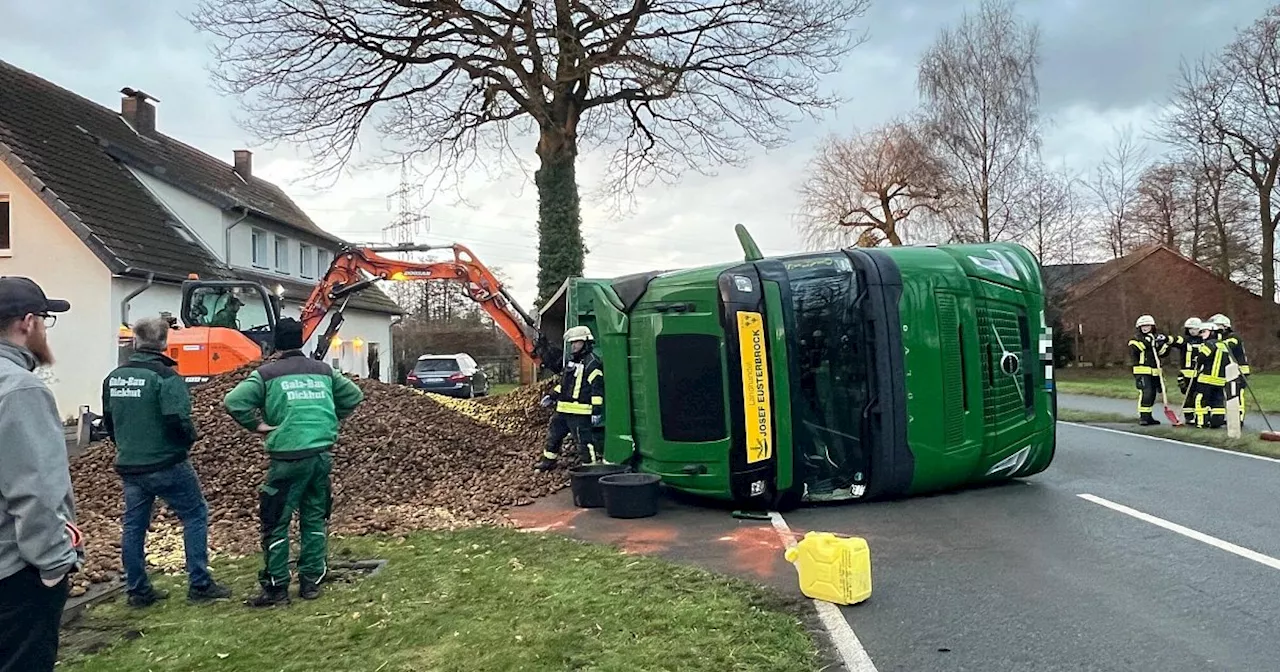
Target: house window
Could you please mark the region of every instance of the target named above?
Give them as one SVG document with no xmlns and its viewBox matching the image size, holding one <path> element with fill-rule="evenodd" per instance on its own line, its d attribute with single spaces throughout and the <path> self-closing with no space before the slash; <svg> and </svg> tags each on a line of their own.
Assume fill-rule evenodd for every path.
<svg viewBox="0 0 1280 672">
<path fill-rule="evenodd" d="M 10 203 L 8 195 L 0 194 L 0 256 L 10 256 L 12 251 L 11 240 L 11 228 Z"/>
<path fill-rule="evenodd" d="M 266 268 L 268 264 L 268 245 L 267 234 L 261 230 L 253 229 L 251 233 L 252 261 L 252 265 L 261 268 Z"/>
<path fill-rule="evenodd" d="M 314 255 L 312 246 L 303 244 L 300 247 L 300 277 L 308 279 L 314 279 L 316 266 L 317 257 Z"/>
<path fill-rule="evenodd" d="M 289 273 L 289 243 L 288 239 L 280 236 L 275 236 L 274 242 L 275 254 L 275 268 L 278 273 Z"/>
<path fill-rule="evenodd" d="M 316 253 L 317 251 L 317 272 L 323 274 L 327 272 L 331 264 L 333 258 L 333 254 L 322 248 L 317 248 Z"/>
</svg>

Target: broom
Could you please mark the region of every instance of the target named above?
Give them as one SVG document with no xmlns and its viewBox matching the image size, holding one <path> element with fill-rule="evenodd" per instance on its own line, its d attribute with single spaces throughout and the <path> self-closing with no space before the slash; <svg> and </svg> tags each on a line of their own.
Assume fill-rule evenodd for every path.
<svg viewBox="0 0 1280 672">
<path fill-rule="evenodd" d="M 1161 395 L 1165 415 L 1172 426 L 1179 427 L 1184 424 L 1180 416 L 1172 410 L 1168 403 L 1161 363 L 1153 343 L 1152 352 L 1153 357 L 1155 360 L 1155 366 L 1159 379 Z M 1279 434 L 1277 440 L 1280 440 Z"/>
<path fill-rule="evenodd" d="M 1248 378 L 1245 374 L 1241 373 L 1240 378 L 1244 380 L 1245 388 L 1254 402 L 1269 431 L 1261 432 L 1259 436 L 1261 440 L 1272 442 L 1280 442 L 1280 432 L 1276 432 L 1272 426 L 1264 410 L 1248 382 Z M 1232 362 L 1238 364 L 1228 349 L 1227 353 Z"/>
</svg>

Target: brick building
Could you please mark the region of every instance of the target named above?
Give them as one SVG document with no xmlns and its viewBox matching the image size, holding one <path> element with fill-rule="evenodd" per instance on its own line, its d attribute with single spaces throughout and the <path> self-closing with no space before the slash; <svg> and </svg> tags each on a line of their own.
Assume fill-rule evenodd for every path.
<svg viewBox="0 0 1280 672">
<path fill-rule="evenodd" d="M 1127 342 L 1134 331 L 1134 322 L 1140 314 L 1151 314 L 1164 333 L 1180 333 L 1184 321 L 1191 315 L 1203 319 L 1220 312 L 1230 317 L 1254 364 L 1262 365 L 1280 358 L 1280 307 L 1166 247 L 1153 244 L 1106 263 L 1044 266 L 1042 272 L 1046 287 L 1049 317 L 1058 335 L 1054 349 L 1068 355 L 1068 361 L 1105 366 L 1127 362 Z"/>
</svg>

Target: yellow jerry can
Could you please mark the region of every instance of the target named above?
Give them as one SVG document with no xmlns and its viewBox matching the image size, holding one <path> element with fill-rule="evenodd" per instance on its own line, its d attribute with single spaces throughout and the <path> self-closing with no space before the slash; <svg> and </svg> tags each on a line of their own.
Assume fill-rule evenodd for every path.
<svg viewBox="0 0 1280 672">
<path fill-rule="evenodd" d="M 856 604 L 869 598 L 871 594 L 871 565 L 869 547 L 864 539 L 857 537 L 839 537 L 832 533 L 820 532 L 808 532 L 798 544 L 785 552 L 785 559 L 796 566 L 802 591 L 807 597 L 845 605 Z"/>
</svg>

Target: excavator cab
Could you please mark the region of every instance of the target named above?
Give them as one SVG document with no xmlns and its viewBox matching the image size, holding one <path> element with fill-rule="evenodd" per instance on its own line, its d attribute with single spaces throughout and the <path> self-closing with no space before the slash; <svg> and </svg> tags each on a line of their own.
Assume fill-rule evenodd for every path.
<svg viewBox="0 0 1280 672">
<path fill-rule="evenodd" d="M 274 331 L 280 314 L 280 299 L 258 282 L 190 279 L 184 282 L 182 288 L 181 322 L 185 327 L 170 334 L 169 355 L 178 362 L 178 370 L 184 374 L 189 385 L 208 381 L 211 376 L 231 371 L 247 363 L 263 359 L 273 348 Z"/>
</svg>

